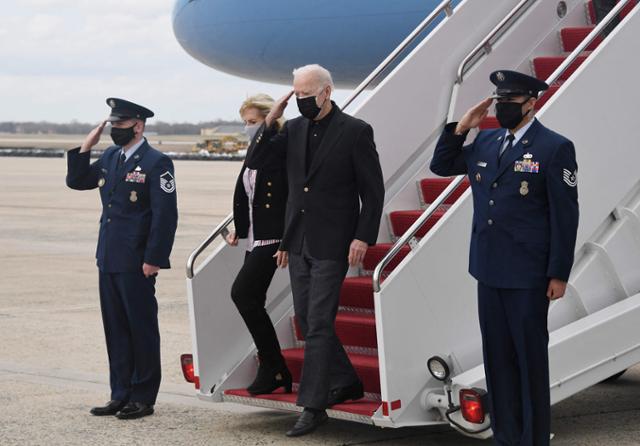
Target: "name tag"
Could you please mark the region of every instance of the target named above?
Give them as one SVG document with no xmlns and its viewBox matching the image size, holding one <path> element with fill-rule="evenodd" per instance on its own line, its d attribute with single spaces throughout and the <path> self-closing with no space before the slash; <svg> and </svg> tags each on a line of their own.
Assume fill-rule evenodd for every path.
<svg viewBox="0 0 640 446">
<path fill-rule="evenodd" d="M 487 167 L 487 162 L 481 161 L 477 161 L 477 166 L 482 167 Z"/>
<path fill-rule="evenodd" d="M 539 162 L 528 159 L 523 160 L 519 160 L 514 163 L 514 172 L 531 173 L 535 174 L 539 173 Z"/>
<path fill-rule="evenodd" d="M 127 173 L 125 181 L 127 182 L 138 183 L 145 183 L 146 179 L 146 174 L 138 171 L 135 171 Z"/>
</svg>

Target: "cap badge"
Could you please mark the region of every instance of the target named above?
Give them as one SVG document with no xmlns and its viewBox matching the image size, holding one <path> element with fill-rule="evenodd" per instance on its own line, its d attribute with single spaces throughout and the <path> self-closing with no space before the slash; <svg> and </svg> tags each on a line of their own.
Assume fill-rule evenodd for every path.
<svg viewBox="0 0 640 446">
<path fill-rule="evenodd" d="M 506 80 L 505 76 L 501 71 L 497 72 L 496 77 L 498 81 L 503 82 Z"/>
<path fill-rule="evenodd" d="M 115 108 L 116 106 L 116 104 L 114 100 L 112 98 L 109 102 L 109 106 L 112 108 Z"/>
</svg>

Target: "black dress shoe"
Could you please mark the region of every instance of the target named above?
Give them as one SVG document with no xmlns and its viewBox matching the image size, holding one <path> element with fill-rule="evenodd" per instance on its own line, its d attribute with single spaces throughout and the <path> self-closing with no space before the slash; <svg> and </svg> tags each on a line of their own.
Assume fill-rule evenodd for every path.
<svg viewBox="0 0 640 446">
<path fill-rule="evenodd" d="M 90 413 L 95 416 L 108 416 L 115 415 L 127 404 L 126 401 L 111 400 L 104 406 L 99 407 L 95 407 L 90 410 Z"/>
<path fill-rule="evenodd" d="M 130 402 L 125 406 L 117 413 L 116 417 L 122 420 L 136 419 L 151 415 L 154 413 L 154 409 L 152 405 L 141 403 L 134 402 Z"/>
<path fill-rule="evenodd" d="M 255 381 L 246 389 L 252 395 L 269 394 L 283 386 L 286 393 L 292 393 L 292 375 L 284 363 L 277 367 L 271 367 L 267 364 L 263 365 L 261 362 Z"/>
<path fill-rule="evenodd" d="M 344 387 L 337 389 L 331 391 L 329 395 L 328 402 L 328 406 L 332 406 L 338 404 L 344 403 L 348 400 L 355 400 L 363 398 L 364 394 L 362 381 L 358 381 L 349 386 Z"/>
<path fill-rule="evenodd" d="M 314 410 L 305 408 L 293 427 L 290 431 L 286 432 L 286 436 L 291 437 L 299 437 L 311 433 L 319 426 L 327 422 L 328 418 L 326 411 L 322 410 Z"/>
</svg>

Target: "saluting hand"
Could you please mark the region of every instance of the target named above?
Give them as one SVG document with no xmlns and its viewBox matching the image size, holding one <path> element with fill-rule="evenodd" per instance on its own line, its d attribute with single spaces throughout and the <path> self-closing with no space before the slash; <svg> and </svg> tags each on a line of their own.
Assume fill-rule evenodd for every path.
<svg viewBox="0 0 640 446">
<path fill-rule="evenodd" d="M 289 252 L 285 251 L 278 250 L 274 256 L 272 256 L 276 259 L 276 263 L 279 268 L 286 268 L 288 265 L 288 253 Z"/>
<path fill-rule="evenodd" d="M 567 283 L 559 279 L 552 278 L 549 282 L 547 293 L 547 297 L 551 300 L 555 300 L 563 297 L 566 291 Z"/>
<path fill-rule="evenodd" d="M 455 132 L 457 134 L 461 134 L 473 128 L 477 128 L 488 114 L 489 108 L 494 100 L 491 98 L 487 98 L 467 111 L 458 123 Z"/>
<path fill-rule="evenodd" d="M 102 133 L 107 122 L 108 121 L 104 121 L 91 131 L 86 138 L 81 147 L 80 153 L 86 152 L 91 150 L 93 146 L 95 146 L 99 141 Z"/>
<path fill-rule="evenodd" d="M 279 99 L 274 105 L 269 113 L 265 119 L 266 125 L 267 127 L 271 127 L 276 120 L 283 116 L 285 110 L 288 104 L 289 100 L 294 93 L 294 91 L 292 90 L 284 96 Z"/>
<path fill-rule="evenodd" d="M 349 266 L 354 267 L 362 263 L 363 260 L 368 249 L 368 243 L 355 239 L 351 242 L 348 258 Z"/>
</svg>

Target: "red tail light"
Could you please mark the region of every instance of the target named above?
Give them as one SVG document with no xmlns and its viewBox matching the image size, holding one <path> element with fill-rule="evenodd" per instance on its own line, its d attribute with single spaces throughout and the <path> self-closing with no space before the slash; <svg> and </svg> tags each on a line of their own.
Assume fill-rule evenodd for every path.
<svg viewBox="0 0 640 446">
<path fill-rule="evenodd" d="M 482 395 L 476 389 L 463 389 L 459 392 L 461 412 L 464 419 L 470 423 L 481 424 L 485 422 L 485 413 L 482 402 Z"/>
<path fill-rule="evenodd" d="M 187 382 L 194 383 L 196 382 L 196 380 L 192 354 L 182 354 L 180 358 L 182 371 L 185 379 Z"/>
</svg>

